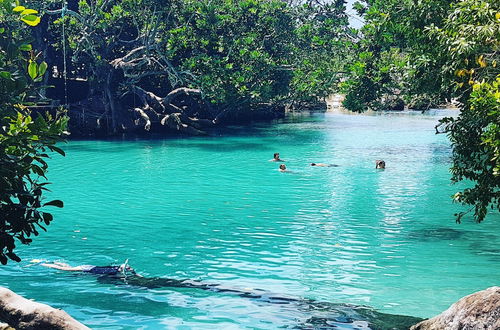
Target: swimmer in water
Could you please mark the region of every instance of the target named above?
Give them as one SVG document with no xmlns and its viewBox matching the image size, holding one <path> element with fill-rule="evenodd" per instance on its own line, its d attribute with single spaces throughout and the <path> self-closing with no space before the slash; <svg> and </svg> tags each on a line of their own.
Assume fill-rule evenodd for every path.
<svg viewBox="0 0 500 330">
<path fill-rule="evenodd" d="M 285 164 L 281 164 L 279 167 L 279 171 L 282 172 L 287 172 L 287 169 Z"/>
<path fill-rule="evenodd" d="M 386 163 L 385 165 L 385 161 L 381 160 L 376 160 L 376 169 L 385 169 Z"/>
<path fill-rule="evenodd" d="M 338 167 L 338 165 L 333 164 L 317 163 L 312 163 L 309 165 L 319 167 Z"/>
<path fill-rule="evenodd" d="M 276 162 L 284 162 L 284 160 L 280 159 L 280 154 L 278 153 L 274 153 L 273 159 L 272 159 L 269 161 Z"/>
<path fill-rule="evenodd" d="M 135 270 L 131 267 L 127 265 L 127 260 L 124 264 L 117 266 L 113 265 L 105 266 L 83 265 L 75 266 L 71 266 L 65 263 L 55 262 L 51 264 L 46 263 L 42 263 L 41 266 L 67 271 L 78 271 L 86 273 L 94 274 L 99 275 L 117 275 L 125 272 L 126 271 L 136 275 Z"/>
</svg>

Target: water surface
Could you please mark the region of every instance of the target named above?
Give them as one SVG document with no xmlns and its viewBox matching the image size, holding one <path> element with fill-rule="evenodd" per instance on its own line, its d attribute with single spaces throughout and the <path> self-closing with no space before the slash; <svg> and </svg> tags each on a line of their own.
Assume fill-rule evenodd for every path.
<svg viewBox="0 0 500 330">
<path fill-rule="evenodd" d="M 330 114 L 288 120 L 282 123 L 262 124 L 249 129 L 233 128 L 211 137 L 145 140 L 73 141 L 65 146 L 67 158 L 55 157 L 51 162 L 52 196 L 65 200 L 65 208 L 55 212 L 56 220 L 30 247 L 17 247 L 24 262 L 0 268 L 0 283 L 23 295 L 62 308 L 92 328 L 124 329 L 193 328 L 233 329 L 313 326 L 316 315 L 307 304 L 276 304 L 232 294 L 187 288 L 160 287 L 152 289 L 108 282 L 94 276 L 69 273 L 44 268 L 29 262 L 32 258 L 76 264 L 118 264 L 129 258 L 131 265 L 144 276 L 197 280 L 252 292 L 257 289 L 279 296 L 308 301 L 330 303 L 333 309 L 344 304 L 365 305 L 385 313 L 429 317 L 441 312 L 460 297 L 498 284 L 500 215 L 494 213 L 480 226 L 467 219 L 460 225 L 455 224 L 453 214 L 461 208 L 451 203 L 450 198 L 457 188 L 450 185 L 449 176 L 450 147 L 445 135 L 435 135 L 434 126 L 440 117 L 449 113 L 440 111 L 424 115 L 417 113 L 398 113 L 373 116 Z M 279 173 L 277 163 L 269 162 L 274 152 L 279 152 L 292 173 Z M 309 166 L 311 162 L 333 163 L 339 167 L 317 168 Z M 387 170 L 375 170 L 375 159 L 385 159 Z M 331 312 L 327 306 L 320 313 Z"/>
</svg>

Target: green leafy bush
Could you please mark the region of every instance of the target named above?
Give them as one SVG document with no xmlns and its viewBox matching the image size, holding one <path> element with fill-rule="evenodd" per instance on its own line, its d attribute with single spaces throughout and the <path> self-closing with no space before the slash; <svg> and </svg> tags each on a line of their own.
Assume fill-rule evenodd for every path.
<svg viewBox="0 0 500 330">
<path fill-rule="evenodd" d="M 0 84 L 0 262 L 5 265 L 8 260 L 21 261 L 15 252 L 16 239 L 23 244 L 28 244 L 32 241 L 31 237 L 38 235 L 40 229 L 45 230 L 45 226 L 53 220 L 53 216 L 44 207 L 51 206 L 62 207 L 63 203 L 58 200 L 44 201 L 43 192 L 47 190 L 46 176 L 48 165 L 46 161 L 51 151 L 64 155 L 63 151 L 55 144 L 61 140 L 68 119 L 64 116 L 39 115 L 32 117 L 27 99 L 41 88 L 37 85 L 47 70 L 47 63 L 38 61 L 29 41 L 29 34 L 26 30 L 27 26 L 35 26 L 41 21 L 36 10 L 28 9 L 13 2 L 2 0 L 0 4 Z"/>
</svg>

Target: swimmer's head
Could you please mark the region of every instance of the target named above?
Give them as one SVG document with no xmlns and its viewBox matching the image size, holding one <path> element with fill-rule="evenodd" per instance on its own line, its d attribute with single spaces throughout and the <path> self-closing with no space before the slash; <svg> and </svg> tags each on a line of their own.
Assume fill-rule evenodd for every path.
<svg viewBox="0 0 500 330">
<path fill-rule="evenodd" d="M 119 266 L 118 270 L 119 272 L 123 272 L 127 270 L 131 269 L 131 268 L 128 264 L 129 259 L 127 258 L 124 263 Z"/>
<path fill-rule="evenodd" d="M 385 165 L 385 161 L 381 160 L 376 160 L 376 169 L 385 169 L 386 163 Z"/>
<path fill-rule="evenodd" d="M 119 266 L 118 271 L 123 273 L 128 272 L 129 272 L 135 275 L 136 273 L 134 269 L 130 266 L 127 264 L 123 264 Z"/>
<path fill-rule="evenodd" d="M 281 164 L 279 167 L 279 168 L 281 171 L 285 171 L 286 169 L 286 165 L 285 164 Z"/>
<path fill-rule="evenodd" d="M 316 163 L 312 163 L 309 165 L 313 166 L 316 166 Z"/>
<path fill-rule="evenodd" d="M 280 159 L 280 154 L 278 153 L 274 153 L 273 159 L 274 158 L 276 160 Z"/>
</svg>

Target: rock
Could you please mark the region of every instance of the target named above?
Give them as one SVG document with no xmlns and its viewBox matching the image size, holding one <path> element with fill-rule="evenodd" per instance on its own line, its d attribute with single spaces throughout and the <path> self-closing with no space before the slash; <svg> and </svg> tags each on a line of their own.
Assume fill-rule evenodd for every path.
<svg viewBox="0 0 500 330">
<path fill-rule="evenodd" d="M 500 329 L 500 287 L 495 286 L 462 298 L 441 314 L 412 326 L 409 330 L 453 330 L 457 329 L 470 330 L 480 329 L 489 330 Z"/>
<path fill-rule="evenodd" d="M 0 287 L 0 321 L 6 323 L 11 327 L 15 329 L 52 329 L 57 330 L 62 329 L 77 330 L 89 328 L 74 319 L 64 311 L 53 308 L 47 305 L 31 301 L 20 296 L 6 288 Z"/>
</svg>

